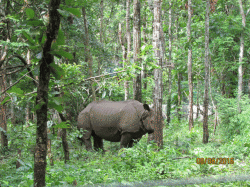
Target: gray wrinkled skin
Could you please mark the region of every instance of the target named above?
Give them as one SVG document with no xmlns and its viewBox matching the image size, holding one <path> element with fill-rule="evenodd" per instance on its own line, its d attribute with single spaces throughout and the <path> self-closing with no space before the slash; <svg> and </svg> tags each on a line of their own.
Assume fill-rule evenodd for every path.
<svg viewBox="0 0 250 187">
<path fill-rule="evenodd" d="M 153 128 L 153 110 L 149 108 L 148 104 L 143 104 L 135 100 L 123 101 L 116 102 L 103 100 L 105 101 L 95 101 L 91 103 L 79 114 L 78 118 L 78 122 L 77 126 L 78 130 L 83 129 L 83 135 L 80 139 L 85 143 L 87 151 L 92 149 L 91 136 L 93 136 L 94 140 L 94 147 L 96 150 L 100 149 L 104 150 L 103 147 L 103 139 L 113 142 L 120 142 L 120 148 L 127 147 L 132 147 L 134 141 L 133 139 L 139 140 L 144 134 L 149 133 L 149 134 L 154 132 Z"/>
</svg>

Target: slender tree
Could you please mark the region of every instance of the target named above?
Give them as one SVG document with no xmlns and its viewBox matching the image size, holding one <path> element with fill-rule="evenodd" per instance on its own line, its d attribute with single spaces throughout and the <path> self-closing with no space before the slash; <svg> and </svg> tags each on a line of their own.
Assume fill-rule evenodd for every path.
<svg viewBox="0 0 250 187">
<path fill-rule="evenodd" d="M 126 3 L 126 37 L 127 43 L 126 62 L 127 64 L 130 60 L 131 46 L 131 41 L 130 24 L 130 0 L 127 0 Z M 124 83 L 125 93 L 125 100 L 129 99 L 129 81 L 127 80 L 126 79 Z"/>
<path fill-rule="evenodd" d="M 139 57 L 140 53 L 141 41 L 141 37 L 140 18 L 140 0 L 134 0 L 133 15 L 134 13 L 133 34 L 133 38 L 134 56 L 133 54 L 134 63 L 137 63 L 140 67 L 141 63 L 141 59 Z M 139 101 L 140 102 L 142 101 L 141 88 L 141 73 L 138 73 L 136 76 L 135 80 L 134 78 L 134 86 L 133 84 L 134 92 L 134 99 Z"/>
<path fill-rule="evenodd" d="M 122 37 L 122 28 L 121 23 L 119 23 L 118 34 L 120 43 L 122 48 L 123 58 L 123 68 L 125 68 L 125 64 L 127 61 L 127 53 L 125 45 L 125 41 Z M 128 85 L 128 81 L 126 80 L 125 79 L 124 85 L 125 91 L 125 95 L 124 99 L 127 100 L 128 100 L 128 89 L 129 89 Z"/>
<path fill-rule="evenodd" d="M 100 44 L 103 45 L 103 12 L 104 8 L 103 4 L 103 0 L 101 0 L 100 5 Z M 102 58 L 100 56 L 98 59 L 98 75 L 101 75 L 102 71 L 101 64 L 102 66 L 101 60 L 102 62 Z M 101 89 L 99 89 L 99 100 L 101 100 Z"/>
<path fill-rule="evenodd" d="M 209 136 L 208 127 L 208 110 L 209 98 L 208 94 L 209 84 L 209 18 L 210 4 L 209 0 L 207 0 L 206 3 L 206 8 L 205 25 L 205 81 L 204 100 L 203 123 L 203 143 L 208 143 Z"/>
<path fill-rule="evenodd" d="M 85 47 L 85 62 L 89 63 L 88 64 L 89 70 L 89 76 L 92 77 L 93 77 L 93 70 L 92 65 L 93 67 L 93 61 L 92 56 L 90 51 L 89 38 L 87 22 L 86 12 L 85 7 L 82 7 L 82 13 L 84 20 L 85 39 L 84 41 Z M 92 80 L 91 83 L 92 97 L 94 101 L 96 100 L 96 96 L 95 92 L 94 83 Z"/>
<path fill-rule="evenodd" d="M 191 4 L 191 0 L 188 0 L 188 17 L 187 30 L 188 44 L 188 64 L 187 62 L 188 70 L 188 76 L 189 94 L 189 129 L 190 131 L 193 126 L 193 90 L 192 73 L 192 52 L 191 35 L 191 21 L 192 13 Z"/>
<path fill-rule="evenodd" d="M 169 68 L 168 77 L 168 81 L 169 85 L 168 90 L 167 109 L 167 122 L 169 125 L 170 121 L 171 107 L 171 100 L 172 84 L 172 73 L 171 69 L 172 71 L 171 65 Z M 172 1 L 170 0 L 169 3 L 170 8 L 169 9 L 169 25 L 168 29 L 169 33 L 169 59 L 168 59 L 170 66 L 172 63 Z"/>
<path fill-rule="evenodd" d="M 154 78 L 155 82 L 154 95 L 154 110 L 155 114 L 154 127 L 154 139 L 159 147 L 162 147 L 163 143 L 163 136 L 162 115 L 162 68 L 163 56 L 160 50 L 162 45 L 164 45 L 160 43 L 162 42 L 161 38 L 161 0 L 154 0 L 154 12 L 153 33 L 153 40 L 154 56 L 156 61 L 156 65 L 160 67 L 160 69 L 154 69 Z"/>
<path fill-rule="evenodd" d="M 46 167 L 47 161 L 46 163 L 47 147 L 47 122 L 48 100 L 48 95 L 50 75 L 50 65 L 53 61 L 54 58 L 52 54 L 50 54 L 51 46 L 52 42 L 56 39 L 58 32 L 60 24 L 60 15 L 58 11 L 61 0 L 51 0 L 49 6 L 49 23 L 47 27 L 46 33 L 47 39 L 44 44 L 41 62 L 40 66 L 39 81 L 38 89 L 37 90 L 36 105 L 41 107 L 36 110 L 37 118 L 37 125 L 36 142 L 34 158 L 34 186 L 39 186 L 37 187 L 45 186 L 45 179 Z"/>
<path fill-rule="evenodd" d="M 2 104 L 0 104 L 0 127 L 5 131 L 1 131 L 1 142 L 2 148 L 6 148 L 7 150 L 8 145 L 7 132 L 6 109 L 6 103 Z M 1 91 L 2 93 L 6 88 L 6 70 L 4 66 L 3 69 L 1 73 L 0 81 L 0 85 Z M 2 94 L 0 100 L 1 103 L 5 98 L 5 94 Z"/>
<path fill-rule="evenodd" d="M 178 103 L 177 112 L 179 122 L 181 119 L 181 110 L 180 112 L 181 104 L 181 85 L 182 75 L 180 71 L 179 70 L 177 74 L 178 84 Z"/>
<path fill-rule="evenodd" d="M 0 90 L 1 92 L 5 91 L 7 85 L 6 72 L 6 64 L 7 66 L 6 60 L 8 52 L 8 47 L 6 44 L 3 48 L 1 44 L 0 50 L 1 48 L 0 55 L 0 68 L 2 68 L 2 70 L 0 74 L 1 75 L 0 80 Z M 2 104 L 0 104 L 0 127 L 5 131 L 1 131 L 1 142 L 2 148 L 8 148 L 7 129 L 6 109 L 7 109 L 6 103 Z M 3 24 L 4 28 L 2 32 L 1 31 L 0 39 L 4 41 L 10 41 L 10 22 L 8 18 L 7 18 L 4 20 L 5 24 Z M 6 0 L 5 11 L 4 13 L 6 17 L 10 14 L 9 13 L 11 6 L 11 2 L 8 0 Z M 5 93 L 0 96 L 0 103 L 5 99 L 6 95 Z"/>
<path fill-rule="evenodd" d="M 241 33 L 240 40 L 240 48 L 239 59 L 238 76 L 238 108 L 239 114 L 241 111 L 240 106 L 240 102 L 242 93 L 243 77 L 243 73 L 242 66 L 244 54 L 244 32 L 246 25 L 246 18 L 243 7 L 242 2 L 242 0 L 239 0 L 240 11 L 242 18 L 242 25 L 243 29 Z"/>
</svg>

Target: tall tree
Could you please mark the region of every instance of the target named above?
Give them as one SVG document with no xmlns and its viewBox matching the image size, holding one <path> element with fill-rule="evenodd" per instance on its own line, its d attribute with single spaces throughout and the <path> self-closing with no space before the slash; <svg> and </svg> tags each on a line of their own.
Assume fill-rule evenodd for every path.
<svg viewBox="0 0 250 187">
<path fill-rule="evenodd" d="M 172 73 L 171 69 L 172 71 L 171 65 L 169 68 L 168 76 L 168 80 L 169 84 L 168 91 L 167 108 L 167 122 L 169 125 L 170 121 L 171 107 L 171 100 L 172 84 Z M 169 9 L 169 29 L 168 27 L 169 35 L 169 60 L 168 60 L 170 65 L 172 64 L 172 1 L 170 0 L 169 3 L 170 8 Z"/>
<path fill-rule="evenodd" d="M 61 0 L 51 0 L 49 6 L 49 23 L 47 27 L 46 33 L 47 39 L 44 44 L 41 62 L 40 64 L 39 83 L 37 91 L 36 104 L 37 106 L 41 106 L 36 110 L 37 118 L 37 125 L 36 142 L 34 158 L 34 186 L 39 186 L 37 187 L 45 186 L 45 179 L 46 167 L 47 161 L 46 163 L 47 147 L 47 123 L 48 101 L 48 95 L 50 75 L 50 65 L 54 59 L 54 55 L 50 54 L 52 42 L 56 39 L 58 32 L 60 24 L 60 15 L 58 11 Z"/>
<path fill-rule="evenodd" d="M 126 3 L 126 33 L 127 47 L 127 51 L 126 62 L 127 64 L 130 60 L 131 45 L 131 41 L 130 24 L 130 0 L 127 0 Z M 125 100 L 129 99 L 129 81 L 127 80 L 126 79 L 124 83 L 125 93 Z"/>
<path fill-rule="evenodd" d="M 241 111 L 240 107 L 240 103 L 242 92 L 243 76 L 243 74 L 242 66 L 244 54 L 244 32 L 246 25 L 246 18 L 243 7 L 242 2 L 242 0 L 239 0 L 240 11 L 242 18 L 242 25 L 243 29 L 241 33 L 240 40 L 240 48 L 239 59 L 238 76 L 238 108 L 239 114 Z"/>
<path fill-rule="evenodd" d="M 93 61 L 92 56 L 90 51 L 89 38 L 87 22 L 87 19 L 85 7 L 82 7 L 82 13 L 84 20 L 85 40 L 84 38 L 85 50 L 85 62 L 89 63 L 88 64 L 89 72 L 89 76 L 92 77 L 93 77 L 93 70 L 92 65 L 93 67 Z M 95 102 L 96 99 L 96 97 L 95 90 L 94 83 L 95 82 L 91 81 L 92 98 Z"/>
<path fill-rule="evenodd" d="M 103 4 L 103 0 L 101 0 L 100 5 L 100 43 L 103 47 L 103 12 L 104 8 Z M 100 56 L 98 59 L 98 75 L 101 75 L 102 71 L 101 64 L 102 66 L 101 60 L 102 62 L 102 58 Z M 101 95 L 100 97 L 101 93 L 101 89 L 99 89 L 99 100 L 101 100 Z"/>
<path fill-rule="evenodd" d="M 192 72 L 192 51 L 191 34 L 191 21 L 192 13 L 191 4 L 191 0 L 188 0 L 188 17 L 187 28 L 188 46 L 188 61 L 187 65 L 188 67 L 188 76 L 189 94 L 189 125 L 189 129 L 190 131 L 193 126 L 193 89 Z"/>
<path fill-rule="evenodd" d="M 163 56 L 160 50 L 162 45 L 164 45 L 160 43 L 162 42 L 161 36 L 161 0 L 154 0 L 154 12 L 153 33 L 153 40 L 154 56 L 156 61 L 156 65 L 160 68 L 154 69 L 154 80 L 155 84 L 154 93 L 154 110 L 155 114 L 154 127 L 154 139 L 156 142 L 158 147 L 162 147 L 163 145 L 163 136 L 162 115 L 162 68 Z"/>
<path fill-rule="evenodd" d="M 7 84 L 6 79 L 6 67 L 7 63 L 3 63 L 6 61 L 8 51 L 8 47 L 6 44 L 3 48 L 1 44 L 0 50 L 1 48 L 0 55 L 0 69 L 2 66 L 2 70 L 0 74 L 1 75 L 0 80 L 0 91 L 3 92 L 6 88 Z M 2 104 L 0 104 L 0 126 L 4 131 L 1 131 L 1 142 L 2 148 L 6 148 L 8 147 L 7 130 L 6 107 L 6 103 Z M 4 28 L 3 29 L 0 36 L 0 39 L 4 41 L 10 41 L 10 34 L 11 36 L 10 29 L 10 22 L 8 18 L 3 21 L 4 25 L 3 23 Z M 9 15 L 10 8 L 11 6 L 11 2 L 8 0 L 6 0 L 6 3 L 5 8 L 3 13 L 4 13 L 6 17 Z M 6 94 L 5 93 L 1 95 L 0 99 L 0 103 L 5 99 Z"/>
<path fill-rule="evenodd" d="M 203 143 L 208 143 L 209 136 L 208 127 L 208 110 L 209 98 L 208 94 L 209 84 L 209 18 L 210 4 L 209 0 L 207 0 L 206 3 L 206 8 L 205 25 L 205 81 L 204 100 L 203 123 Z"/>
<path fill-rule="evenodd" d="M 133 12 L 134 16 L 133 22 L 133 45 L 134 51 L 133 55 L 134 63 L 137 63 L 139 67 L 140 65 L 141 67 L 141 60 L 139 57 L 140 53 L 141 41 L 141 37 L 140 18 L 140 0 L 134 0 Z M 141 86 L 141 73 L 137 73 L 139 74 L 136 74 L 136 78 L 134 80 L 134 86 L 133 84 L 134 92 L 134 99 L 139 101 L 140 102 L 142 101 Z"/>
<path fill-rule="evenodd" d="M 0 104 L 0 127 L 4 130 L 2 131 L 1 132 L 1 142 L 2 148 L 6 148 L 7 150 L 8 144 L 7 133 L 7 129 L 6 112 L 6 103 L 2 104 Z M 0 86 L 1 92 L 5 91 L 6 87 L 6 69 L 4 66 L 1 73 L 0 82 Z M 5 94 L 2 94 L 0 100 L 1 103 L 5 98 Z M 2 65 L 5 66 L 5 65 L 6 64 Z"/>
<path fill-rule="evenodd" d="M 125 68 L 125 64 L 127 61 L 127 56 L 126 51 L 127 53 L 125 45 L 125 41 L 122 37 L 122 28 L 121 23 L 119 23 L 118 34 L 120 43 L 122 48 L 123 58 L 123 68 Z M 128 82 L 129 81 L 125 80 L 124 85 L 125 91 L 125 95 L 124 99 L 127 100 L 128 100 L 128 88 L 129 90 L 128 86 Z"/>
</svg>

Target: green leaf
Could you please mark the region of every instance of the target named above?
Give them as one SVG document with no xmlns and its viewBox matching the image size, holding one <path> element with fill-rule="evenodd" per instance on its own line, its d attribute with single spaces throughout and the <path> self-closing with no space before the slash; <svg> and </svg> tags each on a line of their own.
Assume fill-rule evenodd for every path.
<svg viewBox="0 0 250 187">
<path fill-rule="evenodd" d="M 58 9 L 58 12 L 64 17 L 68 17 L 69 15 L 69 13 L 68 12 L 64 10 Z"/>
<path fill-rule="evenodd" d="M 73 58 L 72 54 L 63 50 L 55 51 L 56 50 L 52 51 L 51 50 L 50 54 L 58 56 L 59 58 L 64 57 L 70 60 L 70 59 L 74 59 Z"/>
<path fill-rule="evenodd" d="M 34 112 L 40 109 L 41 109 L 41 108 L 44 103 L 45 102 L 42 102 L 36 105 L 35 106 L 31 111 Z"/>
<path fill-rule="evenodd" d="M 58 80 L 65 76 L 65 73 L 63 69 L 58 65 L 53 62 L 53 63 L 50 64 L 51 67 L 51 71 L 53 75 L 54 75 L 57 80 Z"/>
<path fill-rule="evenodd" d="M 5 104 L 8 100 L 9 102 L 10 97 L 9 96 L 5 97 L 5 98 L 1 103 L 1 105 Z"/>
<path fill-rule="evenodd" d="M 61 29 L 59 29 L 58 36 L 56 40 L 58 46 L 59 45 L 64 45 L 65 43 L 65 39 L 64 34 Z"/>
<path fill-rule="evenodd" d="M 7 93 L 15 93 L 21 95 L 25 94 L 24 93 L 21 89 L 15 86 L 14 86 L 9 90 L 8 89 Z"/>
<path fill-rule="evenodd" d="M 58 111 L 60 113 L 63 109 L 64 108 L 60 105 L 58 105 L 54 102 L 52 101 L 49 101 L 48 106 L 50 109 L 54 109 Z"/>
<path fill-rule="evenodd" d="M 65 2 L 67 6 L 71 5 L 72 0 L 65 0 Z"/>
<path fill-rule="evenodd" d="M 22 33 L 27 40 L 33 45 L 35 44 L 34 40 L 31 38 L 29 34 L 27 34 L 24 30 Z"/>
<path fill-rule="evenodd" d="M 31 21 L 27 21 L 27 25 L 34 26 L 44 26 L 44 24 L 42 20 L 29 20 Z"/>
<path fill-rule="evenodd" d="M 51 128 L 69 128 L 69 126 L 68 122 L 61 122 L 61 123 L 54 126 Z"/>
<path fill-rule="evenodd" d="M 26 10 L 26 14 L 28 18 L 32 19 L 33 18 L 35 14 L 33 10 L 34 9 L 28 8 Z"/>
<path fill-rule="evenodd" d="M 245 142 L 244 147 L 246 147 L 250 148 L 250 143 L 246 143 Z"/>
<path fill-rule="evenodd" d="M 55 104 L 60 105 L 62 104 L 62 99 L 58 97 L 53 97 L 52 100 Z"/>
<path fill-rule="evenodd" d="M 81 17 L 81 12 L 79 8 L 65 8 L 63 9 L 69 12 L 78 17 Z"/>
</svg>

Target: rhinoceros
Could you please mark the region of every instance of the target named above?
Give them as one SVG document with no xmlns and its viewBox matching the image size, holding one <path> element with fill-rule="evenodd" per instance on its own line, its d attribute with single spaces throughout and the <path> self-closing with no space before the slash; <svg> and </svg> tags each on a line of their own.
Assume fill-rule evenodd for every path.
<svg viewBox="0 0 250 187">
<path fill-rule="evenodd" d="M 103 151 L 103 139 L 113 142 L 120 142 L 120 148 L 132 147 L 135 139 L 139 140 L 144 134 L 149 133 L 149 134 L 154 132 L 153 125 L 153 111 L 147 104 L 143 104 L 138 101 L 134 100 L 122 101 L 117 102 L 102 100 L 104 101 L 95 101 L 91 103 L 79 114 L 77 126 L 78 130 L 83 129 L 83 135 L 80 139 L 85 143 L 87 150 L 92 150 L 91 135 L 94 139 L 94 146 L 95 150 L 102 149 Z"/>
</svg>

